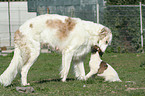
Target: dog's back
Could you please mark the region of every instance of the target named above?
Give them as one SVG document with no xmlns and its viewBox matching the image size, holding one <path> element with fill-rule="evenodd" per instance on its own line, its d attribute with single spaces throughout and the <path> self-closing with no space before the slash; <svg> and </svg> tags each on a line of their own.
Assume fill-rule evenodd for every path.
<svg viewBox="0 0 145 96">
<path fill-rule="evenodd" d="M 60 73 L 63 82 L 66 81 L 67 75 L 69 71 L 70 65 L 72 60 L 77 61 L 74 65 L 76 65 L 74 68 L 79 71 L 75 71 L 76 75 L 76 77 L 81 77 L 79 78 L 85 79 L 85 74 L 83 62 L 82 58 L 90 51 L 92 45 L 96 45 L 100 46 L 104 53 L 108 45 L 109 44 L 104 42 L 111 42 L 112 36 L 110 29 L 100 24 L 97 24 L 89 21 L 85 21 L 77 18 L 73 18 L 65 16 L 62 16 L 54 14 L 47 14 L 45 15 L 38 16 L 27 21 L 22 25 L 20 27 L 15 33 L 14 40 L 15 47 L 14 56 L 9 66 L 0 77 L 0 83 L 6 86 L 10 85 L 13 80 L 19 71 L 20 74 L 21 72 L 21 81 L 23 86 L 28 85 L 30 84 L 28 83 L 27 82 L 27 74 L 30 68 L 36 60 L 40 53 L 40 43 L 46 43 L 53 48 L 59 49 L 62 53 L 62 69 Z"/>
<path fill-rule="evenodd" d="M 116 81 L 121 82 L 121 80 L 120 80 L 118 75 L 116 71 L 113 69 L 115 68 L 113 68 L 107 63 L 106 63 L 108 67 L 106 68 L 108 69 L 104 70 L 104 72 L 100 74 L 97 74 L 97 76 L 100 76 L 105 78 L 105 81 L 114 82 Z"/>
</svg>

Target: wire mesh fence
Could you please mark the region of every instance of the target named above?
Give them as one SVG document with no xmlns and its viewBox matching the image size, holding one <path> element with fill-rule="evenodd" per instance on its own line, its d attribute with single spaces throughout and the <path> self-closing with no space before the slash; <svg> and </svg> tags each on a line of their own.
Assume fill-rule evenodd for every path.
<svg viewBox="0 0 145 96">
<path fill-rule="evenodd" d="M 24 17 L 24 15 L 27 11 L 26 9 L 22 9 L 21 7 L 21 10 L 18 6 L 18 8 L 11 10 L 10 24 L 9 26 L 8 15 L 6 12 L 8 10 L 2 9 L 4 10 L 0 9 L 0 13 L 2 13 L 0 21 L 0 46 L 10 46 L 10 42 L 11 42 L 11 46 L 14 46 L 13 38 L 14 36 L 14 32 L 18 29 L 20 25 L 26 21 L 28 19 L 33 17 L 35 16 L 31 16 L 27 14 L 28 15 Z M 9 39 L 10 36 L 9 31 L 10 31 L 11 33 L 11 37 L 12 37 L 10 41 Z M 2 19 L 3 14 L 4 16 Z M 10 29 L 9 27 L 10 25 Z"/>
<path fill-rule="evenodd" d="M 0 47 L 8 46 L 12 46 L 13 48 L 14 44 L 14 32 L 18 29 L 21 24 L 22 24 L 27 20 L 31 18 L 36 16 L 36 13 L 28 13 L 27 6 L 27 2 L 11 2 L 10 5 L 10 15 L 8 12 L 9 8 L 8 10 L 8 2 L 1 2 L 0 5 Z"/>
<path fill-rule="evenodd" d="M 110 48 L 111 51 L 116 52 L 140 52 L 142 50 L 141 47 L 141 35 L 140 26 L 141 28 L 140 21 L 140 10 L 139 5 L 110 5 L 112 6 L 108 6 L 105 8 L 104 21 L 103 23 L 110 28 L 111 28 L 113 35 L 112 46 Z M 145 6 L 142 6 L 142 13 L 145 14 Z M 143 28 L 145 28 L 145 23 L 144 21 L 145 17 L 143 14 Z M 145 46 L 145 43 L 144 44 Z"/>
<path fill-rule="evenodd" d="M 112 44 L 107 49 L 108 52 L 140 52 L 142 51 L 141 42 L 141 35 L 140 13 L 140 9 L 139 5 L 109 5 L 102 8 L 100 8 L 104 10 L 99 13 L 99 19 L 100 23 L 108 27 L 112 30 L 113 36 Z M 80 9 L 81 8 L 77 8 L 77 11 L 74 7 L 74 6 L 64 6 L 68 9 L 67 10 L 60 6 L 52 7 L 54 6 L 48 6 L 43 8 L 43 5 L 40 9 L 38 6 L 37 11 L 39 11 L 37 14 L 44 14 L 49 12 L 51 14 L 56 14 L 65 15 L 73 17 L 78 17 L 82 19 L 91 21 L 96 22 L 97 16 L 97 8 L 94 4 L 93 6 L 88 5 Z M 11 25 L 12 41 L 12 45 L 13 47 L 13 42 L 14 32 L 18 29 L 20 25 L 30 18 L 36 16 L 36 14 L 34 15 L 30 15 L 28 12 L 29 15 L 22 14 L 27 12 L 27 8 L 26 7 L 22 8 L 23 7 L 18 7 L 12 10 L 11 11 Z M 9 46 L 9 34 L 8 25 L 9 27 L 8 20 L 7 7 L 5 8 L 0 8 L 0 16 L 4 14 L 6 14 L 5 16 L 0 18 L 0 47 L 7 46 Z M 142 23 L 143 31 L 145 31 L 145 5 L 142 5 Z M 88 9 L 92 9 L 91 11 L 87 9 L 87 7 L 91 7 Z M 143 43 L 145 49 L 145 42 L 144 44 Z M 144 36 L 145 38 L 145 34 L 143 34 Z M 79 7 L 77 6 L 79 5 L 75 6 L 76 7 Z"/>
</svg>

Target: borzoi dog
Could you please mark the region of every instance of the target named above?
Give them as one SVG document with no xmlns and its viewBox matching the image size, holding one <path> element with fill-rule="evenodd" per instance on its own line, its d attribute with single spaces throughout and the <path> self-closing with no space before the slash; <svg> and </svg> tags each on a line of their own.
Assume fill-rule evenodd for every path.
<svg viewBox="0 0 145 96">
<path fill-rule="evenodd" d="M 61 75 L 62 81 L 65 82 L 70 68 L 71 61 L 73 61 L 75 74 L 76 77 L 82 80 L 85 80 L 85 73 L 83 61 L 84 56 L 89 52 L 90 52 L 92 44 L 93 45 L 98 45 L 104 53 L 108 44 L 105 39 L 103 39 L 108 37 L 107 42 L 110 42 L 112 38 L 112 34 L 109 28 L 106 27 L 100 24 L 98 24 L 91 22 L 82 20 L 78 18 L 73 18 L 65 16 L 62 16 L 54 14 L 47 14 L 45 15 L 38 16 L 27 21 L 22 25 L 20 27 L 15 33 L 14 40 L 15 49 L 13 58 L 10 64 L 0 77 L 0 83 L 6 86 L 10 85 L 17 73 L 21 73 L 21 82 L 23 86 L 28 85 L 30 84 L 28 83 L 27 82 L 27 74 L 30 68 L 36 60 L 40 53 L 40 43 L 46 43 L 50 46 L 55 49 L 59 49 L 60 52 L 62 52 L 62 69 L 60 73 Z"/>
<path fill-rule="evenodd" d="M 92 52 L 91 57 L 89 63 L 90 68 L 90 72 L 86 75 L 86 79 L 87 79 L 92 76 L 96 74 L 98 75 L 96 76 L 100 76 L 105 78 L 105 81 L 114 82 L 116 81 L 121 82 L 121 80 L 120 80 L 118 75 L 116 71 L 108 64 L 100 59 L 100 56 L 99 56 L 101 52 L 101 49 L 96 45 L 94 46 L 92 46 Z"/>
</svg>

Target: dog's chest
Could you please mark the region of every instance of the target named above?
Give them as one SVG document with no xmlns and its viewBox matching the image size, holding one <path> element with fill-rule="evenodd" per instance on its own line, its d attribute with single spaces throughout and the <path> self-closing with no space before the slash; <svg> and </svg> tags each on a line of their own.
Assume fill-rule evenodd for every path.
<svg viewBox="0 0 145 96">
<path fill-rule="evenodd" d="M 85 55 L 90 52 L 91 49 L 89 45 L 81 45 L 75 52 L 74 57 L 80 57 Z"/>
</svg>

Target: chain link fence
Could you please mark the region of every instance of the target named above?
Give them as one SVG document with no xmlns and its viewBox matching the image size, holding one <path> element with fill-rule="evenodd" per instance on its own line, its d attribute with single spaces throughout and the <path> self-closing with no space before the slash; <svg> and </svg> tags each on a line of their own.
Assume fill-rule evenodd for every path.
<svg viewBox="0 0 145 96">
<path fill-rule="evenodd" d="M 61 5 L 53 6 L 44 6 L 40 2 L 41 6 L 37 6 L 37 9 L 35 9 L 36 13 L 36 14 L 26 13 L 28 11 L 27 8 L 28 7 L 22 8 L 23 7 L 18 7 L 12 10 L 11 8 L 11 23 L 12 43 L 12 47 L 13 45 L 13 35 L 14 33 L 22 23 L 30 18 L 34 17 L 37 15 L 49 13 L 50 14 L 56 14 L 65 15 L 73 17 L 78 17 L 84 20 L 88 20 L 90 21 L 97 22 L 97 16 L 99 16 L 99 24 L 100 23 L 108 27 L 112 30 L 113 36 L 112 45 L 107 48 L 107 52 L 118 52 L 122 53 L 127 52 L 141 52 L 142 50 L 141 39 L 141 35 L 145 36 L 144 32 L 141 34 L 140 11 L 140 6 L 138 5 L 111 5 L 103 6 L 99 7 L 99 15 L 97 13 L 97 9 L 98 11 L 96 4 L 92 3 L 91 4 L 90 6 L 89 4 L 82 2 L 85 4 L 81 6 L 80 8 L 78 4 L 74 5 L 67 6 L 69 5 L 63 5 L 63 8 Z M 8 19 L 7 8 L 3 9 L 0 5 L 0 15 L 4 14 L 1 12 L 5 12 L 6 16 L 3 16 L 8 20 L 0 18 L 0 47 L 7 46 L 9 46 L 9 44 Z M 142 5 L 142 24 L 143 32 L 144 30 L 145 32 L 145 5 Z M 144 41 L 143 46 L 145 49 L 145 43 Z M 25 15 L 22 13 L 28 14 L 30 15 Z M 12 14 L 15 14 L 13 17 Z"/>
<path fill-rule="evenodd" d="M 111 47 L 107 48 L 110 49 L 107 51 L 120 52 L 141 52 L 144 45 L 145 48 L 145 42 L 144 44 L 142 39 L 141 41 L 141 35 L 145 35 L 143 34 L 141 34 L 141 25 L 140 6 L 138 5 L 110 5 L 105 8 L 104 19 L 104 20 L 103 24 L 107 26 L 111 29 L 113 34 L 113 38 Z M 142 9 L 142 27 L 145 28 L 145 7 L 143 4 Z M 143 47 L 141 44 L 141 43 L 143 43 Z"/>
<path fill-rule="evenodd" d="M 10 2 L 10 15 L 8 11 L 9 10 L 8 7 L 8 2 L 0 2 L 0 47 L 5 47 L 9 48 L 14 46 L 14 32 L 18 29 L 21 24 L 22 24 L 27 20 L 36 16 L 36 13 L 34 13 L 28 12 L 27 7 L 27 2 Z M 10 38 L 11 36 L 11 40 Z"/>
</svg>

